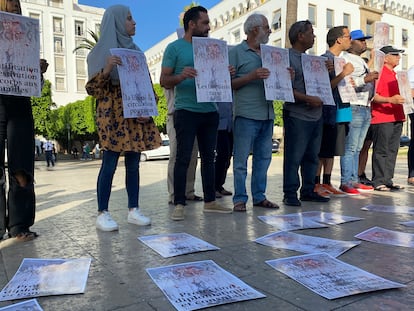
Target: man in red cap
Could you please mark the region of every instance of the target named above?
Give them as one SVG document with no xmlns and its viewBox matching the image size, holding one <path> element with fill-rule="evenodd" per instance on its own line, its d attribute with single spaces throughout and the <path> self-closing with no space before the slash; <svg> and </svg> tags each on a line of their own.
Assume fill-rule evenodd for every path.
<svg viewBox="0 0 414 311">
<path fill-rule="evenodd" d="M 385 54 L 383 67 L 380 74 L 372 104 L 372 119 L 373 151 L 372 160 L 373 184 L 376 191 L 386 191 L 403 189 L 404 187 L 393 183 L 392 179 L 393 177 L 403 123 L 405 120 L 405 116 L 402 104 L 406 101 L 399 93 L 398 83 L 394 69 L 399 65 L 400 55 L 404 50 L 397 49 L 388 45 L 379 49 Z"/>
</svg>

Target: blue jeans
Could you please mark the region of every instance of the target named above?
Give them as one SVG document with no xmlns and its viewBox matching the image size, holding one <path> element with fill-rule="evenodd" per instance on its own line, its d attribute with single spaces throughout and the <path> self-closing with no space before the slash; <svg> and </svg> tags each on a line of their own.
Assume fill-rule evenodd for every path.
<svg viewBox="0 0 414 311">
<path fill-rule="evenodd" d="M 283 189 L 285 198 L 297 198 L 297 191 L 300 186 L 300 181 L 298 172 L 300 167 L 302 182 L 302 186 L 300 190 L 301 195 L 308 195 L 314 191 L 315 182 L 315 178 L 319 162 L 318 154 L 320 150 L 322 134 L 322 118 L 316 121 L 306 121 L 290 116 L 289 111 L 283 110 L 284 128 L 284 152 L 283 175 Z"/>
<path fill-rule="evenodd" d="M 233 161 L 234 189 L 235 193 L 233 197 L 233 202 L 247 202 L 248 198 L 246 190 L 247 162 L 251 150 L 253 154 L 251 185 L 251 191 L 254 205 L 266 199 L 265 193 L 267 184 L 267 171 L 271 161 L 272 155 L 273 120 L 254 120 L 241 117 L 236 117 L 234 123 L 234 148 Z"/>
<path fill-rule="evenodd" d="M 364 142 L 368 130 L 370 125 L 371 115 L 370 107 L 360 106 L 351 106 L 352 110 L 352 120 L 349 124 L 349 131 L 345 139 L 345 154 L 340 158 L 341 172 L 341 184 L 351 185 L 354 183 L 358 182 L 358 174 L 359 154 Z"/>
<path fill-rule="evenodd" d="M 174 113 L 174 126 L 176 131 L 177 149 L 176 161 L 174 168 L 174 204 L 180 204 L 185 205 L 186 197 L 186 184 L 187 172 L 191 158 L 195 137 L 197 139 L 201 161 L 201 173 L 204 198 L 205 202 L 215 201 L 215 151 L 219 118 L 218 112 L 201 113 L 193 112 L 186 110 L 176 110 Z"/>
<path fill-rule="evenodd" d="M 98 211 L 100 212 L 108 209 L 109 200 L 111 192 L 113 177 L 116 170 L 118 161 L 120 154 L 119 152 L 104 150 L 103 153 L 102 162 L 97 181 L 97 191 Z M 138 208 L 139 186 L 139 169 L 140 153 L 136 152 L 125 152 L 126 181 L 126 188 L 128 199 L 128 208 Z"/>
</svg>

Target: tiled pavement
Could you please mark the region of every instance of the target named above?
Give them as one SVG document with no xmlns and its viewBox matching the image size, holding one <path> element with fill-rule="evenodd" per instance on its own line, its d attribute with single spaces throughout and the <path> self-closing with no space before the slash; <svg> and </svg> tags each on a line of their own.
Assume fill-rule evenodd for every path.
<svg viewBox="0 0 414 311">
<path fill-rule="evenodd" d="M 408 186 L 402 192 L 384 193 L 373 192 L 354 197 L 332 199 L 328 204 L 303 203 L 301 208 L 287 207 L 282 206 L 282 156 L 275 156 L 272 161 L 268 176 L 268 198 L 280 204 L 280 210 L 272 211 L 256 207 L 249 200 L 247 213 L 221 214 L 202 214 L 202 202 L 188 202 L 185 221 L 173 222 L 168 218 L 173 209 L 167 204 L 166 173 L 168 161 L 153 161 L 141 163 L 141 177 L 140 204 L 144 214 L 152 217 L 152 226 L 140 227 L 127 223 L 126 195 L 124 187 L 124 166 L 121 160 L 114 181 L 109 210 L 120 226 L 119 232 L 100 232 L 95 229 L 96 207 L 96 179 L 100 164 L 99 160 L 89 161 L 60 161 L 54 171 L 46 171 L 44 162 L 36 162 L 37 217 L 33 229 L 41 235 L 36 240 L 24 243 L 17 243 L 11 239 L 0 242 L 0 287 L 4 286 L 17 270 L 23 258 L 69 258 L 92 257 L 92 262 L 85 294 L 43 297 L 36 298 L 44 310 L 79 310 L 166 311 L 175 309 L 146 273 L 145 268 L 209 259 L 214 260 L 217 264 L 267 296 L 266 298 L 218 306 L 211 309 L 221 310 L 414 310 L 414 250 L 410 248 L 388 246 L 365 242 L 342 255 L 339 259 L 375 274 L 408 285 L 403 289 L 379 291 L 332 300 L 323 298 L 265 264 L 266 260 L 298 255 L 295 251 L 269 248 L 253 242 L 257 237 L 276 231 L 256 218 L 260 215 L 283 214 L 301 211 L 320 210 L 361 217 L 365 220 L 319 229 L 302 230 L 300 233 L 342 240 L 354 240 L 354 235 L 374 226 L 380 226 L 388 229 L 414 233 L 414 228 L 403 227 L 399 222 L 413 220 L 414 216 L 398 214 L 363 212 L 360 207 L 371 204 L 414 206 L 414 187 Z M 137 236 L 173 232 L 186 232 L 218 246 L 221 250 L 197 253 L 165 259 L 137 240 Z M 403 154 L 398 160 L 395 182 L 406 185 L 406 159 Z M 335 163 L 333 180 L 338 183 L 339 164 Z M 232 174 L 230 170 L 226 187 L 232 189 Z M 224 204 L 232 205 L 231 196 L 219 200 Z M 197 193 L 201 195 L 201 185 L 199 175 L 196 183 Z M 12 302 L 1 302 L 1 307 Z"/>
</svg>

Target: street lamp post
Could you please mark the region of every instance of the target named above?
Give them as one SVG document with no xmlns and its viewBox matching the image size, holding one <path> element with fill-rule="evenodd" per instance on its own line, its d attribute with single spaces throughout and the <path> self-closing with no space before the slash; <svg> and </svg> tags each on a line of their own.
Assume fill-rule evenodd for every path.
<svg viewBox="0 0 414 311">
<path fill-rule="evenodd" d="M 67 143 L 68 149 L 68 154 L 72 153 L 71 152 L 70 139 L 70 124 L 67 124 L 66 129 L 67 127 L 67 133 L 68 145 Z"/>
</svg>

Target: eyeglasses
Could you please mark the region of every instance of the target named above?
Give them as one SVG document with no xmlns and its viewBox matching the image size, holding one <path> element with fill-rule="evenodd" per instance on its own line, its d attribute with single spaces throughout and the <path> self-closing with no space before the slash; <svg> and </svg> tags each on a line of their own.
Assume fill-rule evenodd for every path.
<svg viewBox="0 0 414 311">
<path fill-rule="evenodd" d="M 352 36 L 348 35 L 343 35 L 340 37 L 346 38 L 350 38 Z"/>
</svg>

